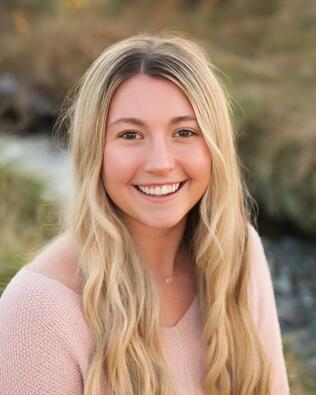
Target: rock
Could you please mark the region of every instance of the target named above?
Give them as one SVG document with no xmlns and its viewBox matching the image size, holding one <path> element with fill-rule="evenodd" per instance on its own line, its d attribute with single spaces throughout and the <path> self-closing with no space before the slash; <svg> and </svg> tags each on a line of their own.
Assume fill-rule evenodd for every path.
<svg viewBox="0 0 316 395">
<path fill-rule="evenodd" d="M 10 74 L 5 74 L 0 77 L 0 110 L 1 114 L 0 125 L 0 130 L 4 131 L 25 132 L 29 131 L 33 133 L 36 132 L 51 131 L 53 125 L 58 115 L 60 106 L 50 97 L 26 81 L 18 78 Z"/>
</svg>

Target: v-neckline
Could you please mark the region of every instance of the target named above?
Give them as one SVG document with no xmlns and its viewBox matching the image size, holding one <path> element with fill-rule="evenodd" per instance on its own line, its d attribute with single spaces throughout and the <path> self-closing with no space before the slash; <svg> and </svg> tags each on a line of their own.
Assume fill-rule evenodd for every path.
<svg viewBox="0 0 316 395">
<path fill-rule="evenodd" d="M 162 329 L 166 331 L 171 330 L 179 329 L 187 320 L 191 315 L 197 302 L 198 296 L 197 294 L 196 294 L 192 302 L 188 308 L 179 320 L 172 326 L 160 326 L 161 328 Z"/>
<path fill-rule="evenodd" d="M 196 294 L 192 302 L 188 308 L 179 320 L 172 326 L 160 326 L 161 329 L 165 331 L 171 331 L 179 329 L 189 318 L 194 310 L 196 303 L 197 303 L 198 295 Z M 40 277 L 44 278 L 49 281 L 57 285 L 66 289 L 76 296 L 81 298 L 81 295 L 71 289 L 58 281 L 44 275 L 40 273 L 29 270 L 27 267 L 22 267 L 20 271 L 24 272 Z"/>
</svg>

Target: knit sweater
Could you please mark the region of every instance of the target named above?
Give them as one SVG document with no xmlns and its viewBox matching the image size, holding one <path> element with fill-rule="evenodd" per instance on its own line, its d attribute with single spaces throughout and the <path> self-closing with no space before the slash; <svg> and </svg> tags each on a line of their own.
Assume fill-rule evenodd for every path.
<svg viewBox="0 0 316 395">
<path fill-rule="evenodd" d="M 10 281 L 0 299 L 0 395 L 77 395 L 82 394 L 87 375 L 89 365 L 94 349 L 93 339 L 83 316 L 81 295 L 57 281 L 23 267 Z M 260 238 L 255 230 L 251 227 L 251 279 L 249 289 L 251 308 L 254 320 L 257 325 L 267 352 L 273 362 L 274 372 L 271 395 L 289 395 L 289 390 L 286 367 L 283 354 L 281 336 L 271 276 Z M 161 327 L 168 364 L 175 378 L 179 395 L 204 395 L 201 384 L 203 378 L 205 350 L 201 340 L 202 326 L 199 308 L 199 300 L 197 295 L 190 307 L 178 322 L 173 327 Z"/>
</svg>

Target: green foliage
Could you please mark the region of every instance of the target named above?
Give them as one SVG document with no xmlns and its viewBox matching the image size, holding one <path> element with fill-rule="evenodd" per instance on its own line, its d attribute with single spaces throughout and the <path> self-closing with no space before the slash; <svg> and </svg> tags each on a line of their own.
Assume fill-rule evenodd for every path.
<svg viewBox="0 0 316 395">
<path fill-rule="evenodd" d="M 56 234 L 58 230 L 58 212 L 56 207 L 52 204 L 45 201 L 42 197 L 43 187 L 41 183 L 33 178 L 4 165 L 0 165 L 0 194 L 1 198 L 0 213 L 1 232 L 0 235 L 0 293 L 2 292 L 6 284 L 15 273 L 31 256 L 33 252 Z"/>
<path fill-rule="evenodd" d="M 1 7 L 7 10 L 16 11 L 22 11 L 32 15 L 41 14 L 50 14 L 55 11 L 57 2 L 54 0 L 48 0 L 44 1 L 38 0 L 2 0 L 2 3 Z"/>
</svg>

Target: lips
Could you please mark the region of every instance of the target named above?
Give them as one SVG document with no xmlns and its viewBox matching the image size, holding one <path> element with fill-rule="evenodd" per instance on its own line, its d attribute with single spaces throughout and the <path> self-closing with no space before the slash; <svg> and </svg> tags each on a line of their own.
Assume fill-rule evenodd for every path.
<svg viewBox="0 0 316 395">
<path fill-rule="evenodd" d="M 151 183 L 143 184 L 131 184 L 134 186 L 139 186 L 146 187 L 150 188 L 161 187 L 165 185 L 168 186 L 185 182 L 188 179 L 184 179 L 186 180 L 179 181 L 156 183 L 149 184 Z"/>
<path fill-rule="evenodd" d="M 161 194 L 153 194 L 147 193 L 141 190 L 138 186 L 139 185 L 133 185 L 134 188 L 141 194 L 145 197 L 151 199 L 156 199 L 161 200 L 165 198 L 172 197 L 172 196 L 177 194 L 182 188 L 184 184 L 185 184 L 187 180 L 185 180 L 181 182 L 178 188 L 175 191 L 167 193 Z M 173 184 L 168 184 L 170 185 L 177 184 L 175 183 L 171 183 Z M 160 184 L 163 185 L 169 185 L 167 184 Z"/>
<path fill-rule="evenodd" d="M 174 185 L 179 184 L 179 185 L 175 191 L 173 191 L 166 193 L 160 194 L 162 195 L 157 194 L 153 194 L 147 193 L 140 188 L 141 187 L 137 185 L 132 185 L 139 191 L 143 193 L 148 196 L 163 196 L 172 195 L 172 194 L 177 192 L 181 187 L 185 181 L 181 181 L 177 183 L 176 182 L 171 184 L 162 184 L 165 185 Z M 154 189 L 154 187 L 149 188 L 149 187 L 146 188 L 150 189 Z M 144 186 L 142 185 L 140 186 L 142 187 Z"/>
</svg>

